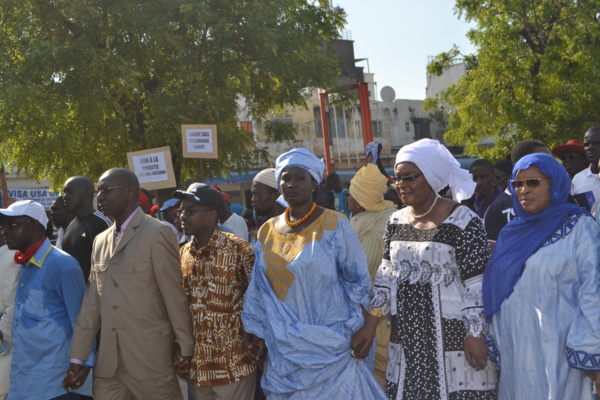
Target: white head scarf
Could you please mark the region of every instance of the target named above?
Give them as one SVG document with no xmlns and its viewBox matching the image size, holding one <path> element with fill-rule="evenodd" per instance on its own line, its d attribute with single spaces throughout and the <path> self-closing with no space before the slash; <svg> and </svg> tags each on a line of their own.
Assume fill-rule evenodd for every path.
<svg viewBox="0 0 600 400">
<path fill-rule="evenodd" d="M 298 148 L 290 150 L 290 151 L 279 156 L 276 161 L 275 176 L 278 189 L 281 191 L 279 187 L 281 174 L 285 169 L 293 166 L 303 168 L 315 179 L 318 184 L 321 183 L 325 167 L 323 161 L 307 150 L 303 148 Z"/>
<path fill-rule="evenodd" d="M 452 191 L 453 197 L 458 202 L 468 199 L 473 195 L 476 185 L 469 172 L 461 168 L 458 162 L 447 149 L 436 140 L 428 139 L 422 139 L 400 149 L 396 157 L 396 165 L 403 162 L 412 162 L 420 169 L 428 183 L 436 193 L 449 185 Z"/>
</svg>

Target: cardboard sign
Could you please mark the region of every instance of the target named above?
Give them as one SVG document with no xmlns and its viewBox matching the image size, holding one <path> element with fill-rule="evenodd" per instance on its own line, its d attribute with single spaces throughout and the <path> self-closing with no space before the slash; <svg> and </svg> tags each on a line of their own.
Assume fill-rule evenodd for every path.
<svg viewBox="0 0 600 400">
<path fill-rule="evenodd" d="M 129 167 L 137 176 L 141 187 L 148 190 L 153 190 L 176 187 L 176 185 L 170 149 L 169 147 L 162 147 L 160 148 L 151 149 L 140 151 L 127 153 Z"/>
<path fill-rule="evenodd" d="M 182 125 L 182 134 L 183 154 L 184 158 L 218 158 L 217 143 L 217 125 Z"/>
</svg>

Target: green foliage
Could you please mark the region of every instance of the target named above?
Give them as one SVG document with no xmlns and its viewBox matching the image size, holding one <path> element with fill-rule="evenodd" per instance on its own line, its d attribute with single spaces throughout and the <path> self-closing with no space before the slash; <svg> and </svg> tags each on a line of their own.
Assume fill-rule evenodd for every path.
<svg viewBox="0 0 600 400">
<path fill-rule="evenodd" d="M 469 38 L 478 49 L 477 55 L 464 57 L 471 71 L 446 91 L 445 98 L 452 107 L 447 108 L 449 128 L 445 137 L 450 144 L 466 145 L 465 152 L 491 158 L 500 158 L 509 151 L 515 143 L 524 139 L 536 139 L 544 141 L 551 147 L 571 139 L 581 139 L 587 127 L 600 123 L 600 46 L 599 2 L 590 0 L 567 1 L 551 0 L 524 1 L 520 0 L 456 0 L 456 11 L 468 21 L 476 23 L 476 27 L 469 32 Z M 429 68 L 430 72 L 437 73 L 459 54 L 457 47 L 438 56 Z M 480 138 L 496 138 L 496 146 L 492 149 L 480 145 Z"/>
<path fill-rule="evenodd" d="M 207 177 L 227 171 L 248 169 L 267 157 L 264 149 L 257 148 L 252 134 L 239 129 L 237 125 L 238 99 L 245 98 L 249 113 L 259 120 L 275 107 L 305 104 L 301 89 L 307 87 L 327 87 L 336 81 L 337 63 L 334 57 L 323 50 L 323 41 L 337 38 L 346 17 L 341 9 L 324 7 L 326 0 L 140 0 L 136 2 L 107 0 L 70 1 L 4 0 L 0 6 L 0 155 L 7 167 L 17 167 L 40 179 L 50 179 L 53 185 L 61 185 L 68 176 L 83 174 L 95 179 L 107 168 L 127 165 L 126 152 L 169 145 L 171 149 L 177 177 L 195 175 L 198 165 L 197 159 L 182 159 L 181 124 L 218 124 L 219 159 L 204 161 L 204 170 Z"/>
</svg>

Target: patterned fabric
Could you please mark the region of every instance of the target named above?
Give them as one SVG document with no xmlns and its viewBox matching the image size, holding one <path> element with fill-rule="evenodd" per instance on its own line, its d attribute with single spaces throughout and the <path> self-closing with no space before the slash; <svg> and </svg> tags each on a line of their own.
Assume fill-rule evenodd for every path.
<svg viewBox="0 0 600 400">
<path fill-rule="evenodd" d="M 242 318 L 246 331 L 264 339 L 268 350 L 261 386 L 269 400 L 298 399 L 363 399 L 376 400 L 386 398 L 373 373 L 374 347 L 367 358 L 359 362 L 351 356 L 350 344 L 352 337 L 364 324 L 361 308 L 369 305 L 371 284 L 367 269 L 365 256 L 359 241 L 345 217 L 333 210 L 325 210 L 316 220 L 299 233 L 285 234 L 276 231 L 272 220 L 267 221 L 260 230 L 256 244 L 256 261 L 250 286 L 245 296 Z"/>
<path fill-rule="evenodd" d="M 484 323 L 481 290 L 482 274 L 488 259 L 488 248 L 481 220 L 467 207 L 457 207 L 447 219 L 437 227 L 429 230 L 418 230 L 408 222 L 406 209 L 395 212 L 388 222 L 384 239 L 384 251 L 383 260 L 375 278 L 374 297 L 371 303 L 371 309 L 381 309 L 384 315 L 390 315 L 392 331 L 389 347 L 389 359 L 387 371 L 386 393 L 390 399 L 495 399 L 496 372 L 492 363 L 488 363 L 487 368 L 478 372 L 467 363 L 464 353 L 464 340 L 467 333 L 477 336 L 488 328 Z"/>
<path fill-rule="evenodd" d="M 501 399 L 515 400 L 578 399 L 592 400 L 596 398 L 591 392 L 591 381 L 583 375 L 586 370 L 600 370 L 600 322 L 598 311 L 600 300 L 600 230 L 590 215 L 573 215 L 568 218 L 550 237 L 540 249 L 527 259 L 523 273 L 509 298 L 503 302 L 490 327 L 490 334 L 497 349 L 489 348 L 501 358 L 502 372 L 500 376 L 499 395 Z"/>
<path fill-rule="evenodd" d="M 254 261 L 254 253 L 249 243 L 233 234 L 222 232 L 217 227 L 206 247 L 196 250 L 196 239 L 181 248 L 181 258 L 184 290 L 190 298 L 195 340 L 195 347 L 190 374 L 191 385 L 204 386 L 218 386 L 236 382 L 256 371 L 255 367 L 244 361 L 241 336 L 242 332 L 241 314 L 244 294 L 248 286 Z"/>
</svg>

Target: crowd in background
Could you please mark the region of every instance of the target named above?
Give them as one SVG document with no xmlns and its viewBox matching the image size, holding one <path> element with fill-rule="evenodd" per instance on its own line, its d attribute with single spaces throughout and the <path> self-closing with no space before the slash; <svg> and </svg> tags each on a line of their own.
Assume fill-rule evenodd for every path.
<svg viewBox="0 0 600 400">
<path fill-rule="evenodd" d="M 393 177 L 387 174 L 381 158 L 382 145 L 373 141 L 365 148 L 365 161 L 345 189 L 337 173 L 325 175 L 324 162 L 306 149 L 294 149 L 279 156 L 274 167 L 258 172 L 251 185 L 251 210 L 237 204 L 217 187 L 195 182 L 157 206 L 130 170 L 117 168 L 106 171 L 96 184 L 86 176 L 68 178 L 48 217 L 40 203 L 19 200 L 0 212 L 0 399 L 211 399 L 592 399 L 600 381 L 600 225 L 594 220 L 600 205 L 600 127 L 590 127 L 581 141 L 573 139 L 550 150 L 542 141 L 520 141 L 503 160 L 476 159 L 466 171 L 440 142 L 426 138 L 401 148 L 395 159 Z"/>
</svg>

